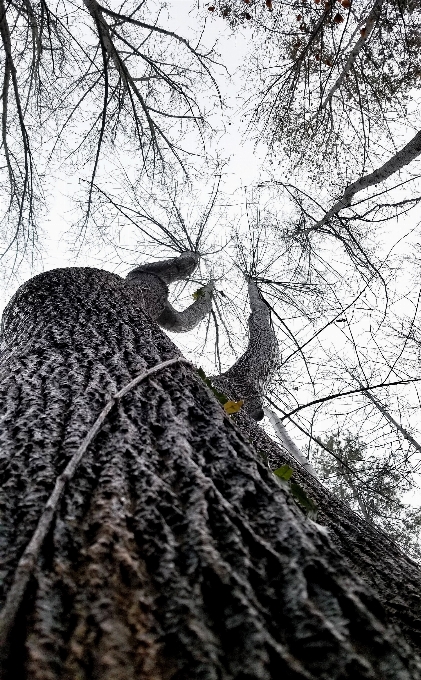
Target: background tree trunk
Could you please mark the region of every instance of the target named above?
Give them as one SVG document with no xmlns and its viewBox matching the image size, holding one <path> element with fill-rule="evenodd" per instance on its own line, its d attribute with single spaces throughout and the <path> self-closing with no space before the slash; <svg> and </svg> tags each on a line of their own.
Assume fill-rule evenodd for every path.
<svg viewBox="0 0 421 680">
<path fill-rule="evenodd" d="M 163 370 L 136 387 L 112 412 L 85 455 L 62 500 L 11 632 L 3 641 L 2 679 L 141 680 L 206 680 L 387 678 L 401 680 L 420 677 L 420 665 L 408 645 L 388 626 L 384 610 L 362 581 L 347 566 L 323 528 L 304 518 L 289 494 L 259 460 L 238 428 L 224 412 L 192 368 L 182 365 Z M 0 481 L 2 601 L 10 588 L 18 560 L 32 535 L 55 482 L 109 398 L 138 374 L 180 353 L 141 308 L 142 291 L 111 273 L 90 269 L 64 269 L 40 275 L 21 288 L 5 312 L 1 381 Z"/>
</svg>

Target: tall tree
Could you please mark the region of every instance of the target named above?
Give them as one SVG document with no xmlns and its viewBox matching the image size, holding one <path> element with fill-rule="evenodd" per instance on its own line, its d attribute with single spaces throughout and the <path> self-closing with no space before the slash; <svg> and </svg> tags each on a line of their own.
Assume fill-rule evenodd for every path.
<svg viewBox="0 0 421 680">
<path fill-rule="evenodd" d="M 120 9 L 89 0 L 79 4 L 5 4 L 0 15 L 0 35 L 3 46 L 3 169 L 10 188 L 11 239 L 18 247 L 33 234 L 36 190 L 32 151 L 43 147 L 51 161 L 70 160 L 78 170 L 89 160 L 81 235 L 84 239 L 89 221 L 119 230 L 124 219 L 137 228 L 147 260 L 158 248 L 179 252 L 179 258 L 137 266 L 125 280 L 98 270 L 61 270 L 35 278 L 17 293 L 4 316 L 2 463 L 1 548 L 3 552 L 2 674 L 9 677 L 104 677 L 205 678 L 329 677 L 420 677 L 419 569 L 388 538 L 325 491 L 276 418 L 283 446 L 277 447 L 255 423 L 263 417 L 268 387 L 277 394 L 295 389 L 282 371 L 292 355 L 301 356 L 313 382 L 305 346 L 321 333 L 320 327 L 305 344 L 288 324 L 291 308 L 312 323 L 307 296 L 317 297 L 312 309 L 327 328 L 362 295 L 361 289 L 347 308 L 327 268 L 313 265 L 330 236 L 341 244 L 367 289 L 375 279 L 385 285 L 382 266 L 363 250 L 364 233 L 341 222 L 361 185 L 349 186 L 326 221 L 308 218 L 302 200 L 295 201 L 300 211 L 299 229 L 283 216 L 280 224 L 251 227 L 251 249 L 237 231 L 223 243 L 222 275 L 207 258 L 219 250 L 204 234 L 218 189 L 217 181 L 207 206 L 192 230 L 185 225 L 176 190 L 157 207 L 158 179 L 167 179 L 177 164 L 186 171 L 179 143 L 190 123 L 202 132 L 202 117 L 195 104 L 201 76 L 209 74 L 204 54 L 151 18 L 146 4 L 122 4 Z M 178 333 L 190 330 L 208 315 L 205 337 L 215 341 L 216 377 L 198 376 L 159 328 Z M 239 319 L 238 282 L 244 280 L 250 306 L 248 346 L 238 359 L 226 310 Z M 177 292 L 187 283 L 195 283 L 194 302 L 180 312 L 177 293 L 169 302 L 168 285 L 179 279 Z M 397 159 L 363 178 L 370 187 L 408 163 L 399 151 Z M 291 355 L 277 362 L 279 330 L 295 344 Z M 210 268 L 209 284 L 195 273 L 200 251 Z M 230 369 L 221 351 L 220 334 L 237 359 Z M 154 184 L 147 202 L 139 179 L 148 175 Z M 324 27 L 332 17 L 331 7 L 317 8 Z M 290 418 L 307 406 L 296 401 L 283 416 Z M 216 289 L 221 277 L 235 285 L 227 293 Z M 120 189 L 122 177 L 130 203 L 125 206 Z M 37 138 L 39 113 L 46 114 Z M 334 305 L 323 293 L 330 286 Z M 417 136 L 410 160 L 418 154 Z M 360 55 L 367 41 L 358 38 Z M 314 523 L 316 503 L 321 524 Z M 275 479 L 265 462 L 278 471 Z"/>
<path fill-rule="evenodd" d="M 399 121 L 405 122 L 405 133 L 409 118 L 416 126 L 416 96 L 421 70 L 419 46 L 421 38 L 421 17 L 418 2 L 395 0 L 386 2 L 382 0 L 329 2 L 298 0 L 290 2 L 268 0 L 264 5 L 250 1 L 247 13 L 262 44 L 257 48 L 258 39 L 253 44 L 251 62 L 259 77 L 259 88 L 253 78 L 250 97 L 255 106 L 252 129 L 264 135 L 276 157 L 285 152 L 299 168 L 304 162 L 312 175 L 329 181 L 335 169 L 342 179 L 352 179 L 380 162 L 385 148 L 395 148 L 400 145 L 396 140 L 400 132 Z M 244 15 L 244 5 L 234 2 L 227 18 L 234 23 Z"/>
<path fill-rule="evenodd" d="M 401 498 L 410 487 L 411 476 L 408 472 L 408 466 L 398 452 L 384 450 L 381 455 L 375 455 L 359 437 L 348 432 L 343 434 L 336 432 L 329 437 L 322 446 L 314 451 L 313 462 L 325 484 L 367 520 L 382 528 L 407 552 L 420 561 L 420 539 L 421 513 L 419 508 L 410 506 L 402 502 Z"/>
<path fill-rule="evenodd" d="M 25 0 L 21 2 L 0 2 L 0 71 L 2 75 L 1 181 L 9 197 L 0 216 L 3 244 L 19 248 L 36 243 L 39 216 L 49 192 L 45 180 L 59 169 L 77 167 L 85 181 L 83 232 L 90 217 L 94 183 L 110 175 L 115 176 L 123 157 L 126 172 L 130 163 L 135 182 L 145 175 L 156 177 L 174 173 L 174 164 L 187 172 L 186 157 L 191 164 L 192 145 L 195 153 L 203 142 L 204 115 L 198 103 L 199 92 L 215 85 L 209 70 L 212 60 L 210 52 L 201 53 L 199 44 L 193 46 L 183 37 L 168 29 L 161 17 L 162 8 L 134 2 L 122 4 L 119 11 L 93 0 L 74 3 Z M 194 131 L 194 142 L 186 142 L 185 135 Z"/>
<path fill-rule="evenodd" d="M 169 282 L 190 276 L 198 260 L 192 252 L 177 259 L 138 268 L 127 280 L 96 269 L 60 269 L 35 277 L 19 290 L 4 314 L 2 373 L 1 549 L 4 605 L 1 616 L 2 678 L 192 678 L 276 678 L 280 673 L 291 678 L 419 678 L 421 666 L 413 650 L 416 630 L 407 625 L 407 643 L 387 622 L 386 614 L 366 585 L 346 566 L 325 529 L 303 516 L 283 482 L 279 484 L 201 379 L 154 322 L 166 315 Z M 208 311 L 211 293 L 207 290 L 192 304 L 197 319 Z M 243 421 L 252 433 L 255 407 L 245 394 Z M 254 359 L 256 381 L 263 386 L 268 367 Z M 252 299 L 251 341 L 255 319 Z M 260 302 L 256 312 L 263 330 Z M 401 556 L 401 569 L 411 569 Z"/>
</svg>

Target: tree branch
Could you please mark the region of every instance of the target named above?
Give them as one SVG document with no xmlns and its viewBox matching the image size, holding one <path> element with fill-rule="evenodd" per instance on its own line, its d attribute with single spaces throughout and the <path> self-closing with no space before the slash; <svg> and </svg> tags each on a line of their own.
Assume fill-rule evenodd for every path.
<svg viewBox="0 0 421 680">
<path fill-rule="evenodd" d="M 263 404 L 262 400 L 270 380 L 277 366 L 279 354 L 279 348 L 275 332 L 271 324 L 269 308 L 262 298 L 255 281 L 250 278 L 248 284 L 249 301 L 251 310 L 248 322 L 249 328 L 249 343 L 245 352 L 228 371 L 212 379 L 221 389 L 226 391 L 234 397 L 245 401 L 244 409 L 254 420 L 260 420 L 264 418 Z"/>
<path fill-rule="evenodd" d="M 382 166 L 368 175 L 362 177 L 347 187 L 342 196 L 326 214 L 324 217 L 311 227 L 304 229 L 306 234 L 321 228 L 342 210 L 350 206 L 354 196 L 361 191 L 371 186 L 374 186 L 387 179 L 407 165 L 421 153 L 421 131 L 420 131 L 398 152 Z"/>
<path fill-rule="evenodd" d="M 213 281 L 199 290 L 197 299 L 188 307 L 182 311 L 178 311 L 167 301 L 166 307 L 162 313 L 157 319 L 158 324 L 163 328 L 169 331 L 177 333 L 190 331 L 198 325 L 212 310 L 212 294 L 214 287 Z"/>
<path fill-rule="evenodd" d="M 340 87 L 353 66 L 360 52 L 366 43 L 372 31 L 380 16 L 383 4 L 383 0 L 376 0 L 369 14 L 364 28 L 358 41 L 357 41 L 350 54 L 341 73 L 327 95 L 321 105 L 320 109 L 325 109 L 331 102 L 334 94 Z"/>
</svg>

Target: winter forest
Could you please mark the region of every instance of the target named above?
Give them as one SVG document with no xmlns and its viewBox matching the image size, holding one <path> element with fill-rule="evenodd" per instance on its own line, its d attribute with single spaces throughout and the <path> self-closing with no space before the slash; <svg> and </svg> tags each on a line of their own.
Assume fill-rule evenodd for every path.
<svg viewBox="0 0 421 680">
<path fill-rule="evenodd" d="M 0 276 L 3 305 L 0 363 L 0 680 L 123 680 L 234 680 L 383 678 L 421 679 L 421 455 L 420 398 L 421 4 L 415 0 L 222 0 L 195 3 L 188 1 L 0 0 L 1 129 Z"/>
</svg>

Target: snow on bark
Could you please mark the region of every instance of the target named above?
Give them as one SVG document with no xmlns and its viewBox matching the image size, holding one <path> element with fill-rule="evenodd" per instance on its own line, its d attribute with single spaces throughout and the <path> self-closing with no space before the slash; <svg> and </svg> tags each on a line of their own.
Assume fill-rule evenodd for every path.
<svg viewBox="0 0 421 680">
<path fill-rule="evenodd" d="M 254 420 L 260 420 L 264 417 L 263 406 L 263 398 L 269 382 L 277 366 L 279 353 L 279 348 L 275 332 L 271 323 L 269 308 L 263 300 L 255 282 L 251 278 L 248 283 L 249 300 L 251 311 L 248 322 L 249 328 L 249 343 L 246 351 L 229 370 L 213 379 L 216 385 L 232 398 L 245 401 L 244 409 Z"/>
<path fill-rule="evenodd" d="M 420 663 L 402 638 L 389 626 L 384 611 L 365 584 L 348 567 L 324 531 L 303 516 L 288 493 L 262 463 L 241 432 L 191 368 L 178 363 L 143 381 L 115 406 L 88 447 L 73 478 L 67 484 L 9 636 L 2 638 L 1 680 L 92 680 L 193 680 L 344 679 L 413 680 L 420 677 Z M 20 288 L 4 313 L 3 350 L 0 367 L 0 560 L 3 580 L 0 595 L 4 603 L 20 557 L 30 540 L 55 483 L 110 398 L 136 376 L 181 354 L 142 308 L 142 290 L 112 273 L 91 269 L 64 269 L 41 274 Z"/>
</svg>

